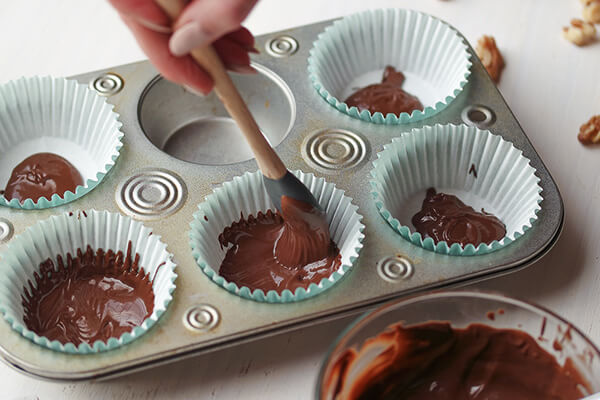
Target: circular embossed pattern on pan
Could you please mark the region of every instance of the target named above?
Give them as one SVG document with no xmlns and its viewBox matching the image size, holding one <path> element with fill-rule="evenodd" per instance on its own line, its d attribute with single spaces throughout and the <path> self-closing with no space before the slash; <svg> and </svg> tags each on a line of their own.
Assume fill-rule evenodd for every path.
<svg viewBox="0 0 600 400">
<path fill-rule="evenodd" d="M 207 304 L 199 304 L 191 307 L 184 313 L 183 318 L 184 326 L 188 329 L 195 332 L 205 332 L 214 329 L 218 324 L 220 320 L 219 312 L 213 307 Z"/>
<path fill-rule="evenodd" d="M 109 96 L 113 95 L 117 93 L 122 89 L 123 85 L 123 79 L 119 75 L 112 73 L 107 73 L 98 77 L 91 82 L 91 88 L 99 94 L 103 96 Z"/>
<path fill-rule="evenodd" d="M 366 140 L 356 133 L 347 130 L 339 129 L 324 129 L 312 133 L 304 139 L 302 147 L 302 155 L 309 165 L 322 172 L 329 173 L 352 168 L 358 165 L 367 158 L 368 148 Z"/>
<path fill-rule="evenodd" d="M 461 113 L 461 117 L 464 122 L 468 125 L 477 127 L 483 129 L 487 128 L 492 125 L 493 125 L 496 119 L 494 112 L 489 108 L 485 106 L 481 105 L 470 105 L 465 107 Z"/>
<path fill-rule="evenodd" d="M 289 56 L 297 52 L 299 46 L 297 40 L 290 36 L 286 35 L 282 35 L 269 40 L 266 44 L 266 49 L 267 53 L 274 57 L 285 57 Z"/>
<path fill-rule="evenodd" d="M 173 172 L 162 169 L 151 169 L 147 170 L 143 170 L 122 182 L 117 188 L 116 195 L 116 201 L 120 209 L 128 215 L 141 219 L 158 219 L 172 214 L 178 210 L 185 202 L 187 195 L 187 187 L 181 178 Z"/>
<path fill-rule="evenodd" d="M 403 256 L 397 255 L 395 256 L 386 257 L 377 262 L 377 270 L 380 277 L 389 282 L 393 283 L 408 279 L 414 274 L 414 268 L 411 262 Z"/>
<path fill-rule="evenodd" d="M 4 243 L 9 241 L 11 238 L 14 232 L 13 226 L 11 222 L 6 219 L 2 218 L 0 218 L 0 243 Z"/>
</svg>

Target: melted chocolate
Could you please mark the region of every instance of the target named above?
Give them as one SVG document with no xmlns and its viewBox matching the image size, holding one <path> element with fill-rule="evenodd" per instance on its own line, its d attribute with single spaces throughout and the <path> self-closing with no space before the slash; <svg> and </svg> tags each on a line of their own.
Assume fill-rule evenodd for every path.
<svg viewBox="0 0 600 400">
<path fill-rule="evenodd" d="M 506 234 L 505 225 L 496 217 L 488 213 L 475 211 L 472 207 L 466 205 L 455 196 L 442 193 L 436 193 L 435 189 L 431 188 L 427 190 L 426 197 L 422 204 L 422 209 L 412 217 L 412 222 L 418 232 L 427 237 L 431 237 L 436 242 L 445 241 L 450 245 L 458 243 L 464 246 L 468 244 L 478 245 L 482 243 L 488 244 L 495 240 L 501 240 Z"/>
<path fill-rule="evenodd" d="M 121 252 L 115 253 L 111 250 L 105 251 L 99 248 L 95 253 L 89 245 L 86 251 L 77 250 L 77 257 L 67 254 L 66 264 L 61 256 L 57 256 L 57 267 L 53 260 L 49 259 L 40 264 L 40 273 L 34 273 L 35 284 L 28 280 L 28 287 L 23 288 L 22 302 L 24 309 L 24 320 L 26 327 L 41 336 L 64 343 L 70 342 L 76 345 L 83 343 L 93 344 L 97 340 L 106 341 L 112 337 L 116 338 L 140 325 L 151 315 L 154 305 L 154 294 L 149 276 L 144 274 L 144 269 L 138 265 L 139 253 L 132 259 L 130 242 L 126 256 Z"/>
<path fill-rule="evenodd" d="M 300 268 L 315 261 L 328 258 L 331 242 L 328 223 L 324 212 L 308 204 L 283 195 L 281 202 L 283 225 L 280 235 L 275 244 L 274 255 L 279 262 L 289 268 Z"/>
<path fill-rule="evenodd" d="M 398 115 L 403 112 L 410 113 L 414 110 L 423 110 L 424 107 L 417 97 L 403 90 L 402 87 L 405 80 L 404 74 L 390 66 L 386 66 L 381 84 L 373 84 L 365 87 L 354 93 L 344 101 L 349 107 L 356 106 L 360 111 L 367 110 L 372 113 L 380 112 L 384 115 L 390 113 Z"/>
<path fill-rule="evenodd" d="M 219 274 L 226 280 L 251 289 L 262 289 L 265 293 L 271 289 L 280 293 L 287 288 L 293 292 L 300 287 L 306 288 L 313 282 L 318 284 L 323 278 L 327 278 L 341 266 L 341 256 L 335 243 L 330 239 L 328 226 L 323 214 L 309 205 L 283 195 L 282 200 L 282 215 L 271 211 L 242 219 L 224 230 L 218 239 L 223 249 L 231 245 L 220 267 Z"/>
<path fill-rule="evenodd" d="M 83 179 L 79 172 L 70 162 L 58 155 L 50 153 L 37 153 L 27 158 L 14 168 L 3 195 L 9 200 L 15 198 L 21 202 L 26 199 L 36 200 L 41 197 L 51 198 L 53 194 L 57 194 L 62 197 L 66 191 L 70 191 L 74 193 L 77 186 L 83 185 Z"/>
<path fill-rule="evenodd" d="M 497 329 L 481 324 L 473 324 L 464 329 L 454 329 L 446 322 L 431 322 L 406 328 L 399 324 L 393 325 L 375 338 L 368 339 L 360 350 L 350 349 L 340 356 L 332 370 L 331 378 L 327 385 L 337 395 L 336 399 L 355 400 L 401 399 L 406 400 L 475 400 L 499 399 L 522 400 L 542 399 L 573 400 L 580 399 L 583 395 L 579 388 L 589 386 L 581 376 L 569 358 L 563 367 L 559 365 L 554 357 L 539 346 L 531 336 L 522 331 L 506 329 Z M 363 357 L 370 359 L 374 354 L 378 354 L 366 367 L 362 361 L 360 371 L 353 370 L 354 362 Z M 352 378 L 348 378 L 350 370 Z"/>
</svg>

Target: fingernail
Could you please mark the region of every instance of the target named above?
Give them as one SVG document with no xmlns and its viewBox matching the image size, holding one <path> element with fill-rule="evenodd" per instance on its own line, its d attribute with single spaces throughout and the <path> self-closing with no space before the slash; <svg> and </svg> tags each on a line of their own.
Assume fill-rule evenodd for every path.
<svg viewBox="0 0 600 400">
<path fill-rule="evenodd" d="M 259 72 L 256 69 L 249 65 L 228 65 L 228 67 L 231 71 L 244 74 L 255 74 Z"/>
<path fill-rule="evenodd" d="M 169 42 L 169 47 L 172 54 L 176 56 L 182 56 L 189 53 L 193 49 L 205 44 L 210 40 L 208 36 L 203 31 L 198 23 L 192 20 L 176 30 L 173 34 Z"/>
<path fill-rule="evenodd" d="M 183 85 L 184 89 L 189 92 L 197 96 L 204 96 L 207 94 L 192 87 L 187 85 Z"/>
<path fill-rule="evenodd" d="M 163 26 L 147 20 L 139 18 L 136 18 L 137 23 L 138 22 L 145 27 L 153 31 L 161 33 L 169 33 L 172 31 L 171 27 L 167 26 Z"/>
<path fill-rule="evenodd" d="M 260 54 L 260 51 L 254 46 L 245 46 L 244 48 L 249 52 L 251 53 Z"/>
<path fill-rule="evenodd" d="M 184 89 L 195 95 L 203 97 L 208 95 L 210 94 L 210 90 L 206 92 L 205 91 L 194 88 L 188 85 L 183 85 Z"/>
</svg>

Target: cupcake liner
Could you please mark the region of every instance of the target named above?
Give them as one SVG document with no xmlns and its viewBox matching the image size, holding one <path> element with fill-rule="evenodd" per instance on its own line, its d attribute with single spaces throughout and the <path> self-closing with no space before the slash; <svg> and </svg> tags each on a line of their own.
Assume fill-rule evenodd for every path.
<svg viewBox="0 0 600 400">
<path fill-rule="evenodd" d="M 21 203 L 16 199 L 9 200 L 0 194 L 0 205 L 24 209 L 40 209 L 53 207 L 70 202 L 84 195 L 96 187 L 115 163 L 122 145 L 121 139 L 124 135 L 120 130 L 121 124 L 118 120 L 118 114 L 113 111 L 114 106 L 83 84 L 62 78 L 42 77 L 23 78 L 0 85 L 0 189 L 4 189 L 14 167 L 30 155 L 41 152 L 50 152 L 62 156 L 74 165 L 82 175 L 85 184 L 75 188 L 75 193 L 68 191 L 63 194 L 54 194 L 52 198 L 26 199 Z"/>
<path fill-rule="evenodd" d="M 524 234 L 536 220 L 542 199 L 539 179 L 527 158 L 509 142 L 489 131 L 463 125 L 438 125 L 414 129 L 391 141 L 378 156 L 372 171 L 372 192 L 378 211 L 400 235 L 414 244 L 442 254 L 463 255 L 483 254 L 502 248 Z M 413 228 L 411 217 L 420 210 L 426 191 L 431 186 L 439 192 L 456 195 L 466 204 L 477 210 L 483 209 L 499 218 L 506 226 L 506 235 L 502 240 L 476 246 L 469 244 L 464 247 L 457 243 L 450 246 L 444 241 L 435 244 L 431 237 L 424 238 Z"/>
<path fill-rule="evenodd" d="M 442 110 L 462 91 L 470 74 L 470 54 L 464 41 L 457 31 L 441 20 L 417 11 L 401 9 L 381 9 L 367 11 L 349 16 L 335 22 L 320 34 L 311 51 L 308 61 L 309 76 L 319 94 L 330 104 L 343 113 L 364 121 L 380 124 L 397 124 L 410 123 L 430 117 Z M 424 111 L 414 110 L 410 115 L 404 112 L 399 115 L 376 112 L 372 115 L 368 110 L 359 111 L 356 107 L 348 107 L 344 100 L 357 89 L 381 81 L 383 70 L 389 64 L 405 74 L 407 78 L 403 88 L 420 99 L 424 107 Z"/>
<path fill-rule="evenodd" d="M 266 293 L 259 289 L 252 290 L 245 286 L 240 287 L 234 283 L 226 281 L 218 272 L 228 249 L 221 249 L 218 238 L 224 229 L 240 219 L 240 213 L 245 217 L 270 210 L 276 211 L 264 187 L 262 174 L 257 171 L 237 177 L 218 188 L 201 203 L 190 225 L 190 242 L 193 256 L 204 273 L 214 282 L 228 291 L 244 298 L 261 302 L 280 303 L 294 302 L 312 297 L 324 291 L 332 286 L 348 273 L 357 257 L 362 245 L 364 225 L 361 223 L 362 217 L 357 211 L 358 207 L 352 203 L 352 199 L 344 194 L 343 190 L 337 189 L 335 185 L 313 175 L 297 171 L 293 172 L 311 191 L 326 213 L 332 238 L 340 250 L 342 261 L 340 268 L 329 277 L 322 280 L 319 284 L 311 283 L 307 289 L 299 288 L 293 293 L 287 288 L 280 294 L 273 289 Z"/>
<path fill-rule="evenodd" d="M 175 288 L 174 282 L 177 277 L 172 257 L 158 235 L 153 235 L 150 228 L 128 217 L 106 211 L 91 210 L 53 216 L 30 227 L 20 235 L 12 239 L 2 256 L 0 262 L 0 311 L 13 329 L 34 342 L 49 349 L 63 352 L 81 354 L 94 353 L 113 349 L 130 342 L 143 334 L 154 325 L 167 308 Z M 140 257 L 139 264 L 153 280 L 154 306 L 152 314 L 139 326 L 117 338 L 110 338 L 107 342 L 97 341 L 91 345 L 83 343 L 76 347 L 73 343 L 63 344 L 56 340 L 52 341 L 45 337 L 41 337 L 26 327 L 23 320 L 24 313 L 21 297 L 30 280 L 35 285 L 34 274 L 39 272 L 39 264 L 51 257 L 55 262 L 58 255 L 76 254 L 78 249 L 85 250 L 88 245 L 95 250 L 100 249 L 126 252 L 130 242 L 132 254 L 138 253 Z"/>
</svg>

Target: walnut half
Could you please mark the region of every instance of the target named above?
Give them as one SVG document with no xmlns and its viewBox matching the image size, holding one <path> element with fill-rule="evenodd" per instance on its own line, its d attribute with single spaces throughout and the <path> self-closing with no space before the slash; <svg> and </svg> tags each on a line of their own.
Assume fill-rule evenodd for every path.
<svg viewBox="0 0 600 400">
<path fill-rule="evenodd" d="M 595 40 L 596 33 L 596 29 L 593 24 L 591 24 L 580 19 L 571 19 L 571 26 L 563 28 L 563 34 L 566 39 L 579 46 L 583 46 L 590 43 Z"/>
<path fill-rule="evenodd" d="M 600 0 L 589 1 L 584 5 L 583 14 L 583 19 L 587 22 L 596 24 L 600 24 Z"/>
<path fill-rule="evenodd" d="M 476 51 L 477 54 L 493 81 L 498 83 L 500 79 L 501 73 L 505 65 L 504 60 L 497 46 L 494 38 L 490 36 L 485 35 L 478 40 Z"/>
<path fill-rule="evenodd" d="M 589 121 L 581 126 L 578 136 L 579 141 L 584 144 L 595 144 L 600 143 L 600 114 L 592 117 Z"/>
</svg>

